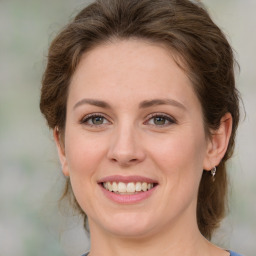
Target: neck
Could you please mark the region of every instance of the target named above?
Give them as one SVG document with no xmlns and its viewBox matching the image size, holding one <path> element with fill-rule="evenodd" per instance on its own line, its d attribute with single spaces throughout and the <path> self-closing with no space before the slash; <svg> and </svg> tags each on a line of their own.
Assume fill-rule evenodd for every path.
<svg viewBox="0 0 256 256">
<path fill-rule="evenodd" d="M 157 256 L 155 255 L 168 256 L 172 255 L 179 256 L 188 256 L 201 255 L 205 256 L 210 255 L 209 243 L 200 233 L 196 225 L 190 225 L 181 229 L 177 227 L 161 229 L 161 232 L 152 233 L 152 234 L 134 237 L 123 237 L 98 229 L 96 225 L 92 225 L 91 232 L 91 247 L 90 256 L 120 256 L 118 255 L 126 256 L 130 255 L 137 256 Z"/>
</svg>

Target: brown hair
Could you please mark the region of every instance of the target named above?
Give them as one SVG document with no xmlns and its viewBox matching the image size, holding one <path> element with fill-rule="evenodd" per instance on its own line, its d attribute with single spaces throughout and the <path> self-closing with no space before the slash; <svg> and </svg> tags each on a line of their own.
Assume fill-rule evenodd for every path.
<svg viewBox="0 0 256 256">
<path fill-rule="evenodd" d="M 66 107 L 69 83 L 83 53 L 114 38 L 121 39 L 135 38 L 157 42 L 164 44 L 178 57 L 176 61 L 186 72 L 202 105 L 206 133 L 210 137 L 210 131 L 218 128 L 222 117 L 227 112 L 231 113 L 233 120 L 232 132 L 227 151 L 217 169 L 216 179 L 213 183 L 209 172 L 203 172 L 198 194 L 197 220 L 200 231 L 206 238 L 210 239 L 213 232 L 218 226 L 225 213 L 227 186 L 226 168 L 225 163 L 233 154 L 235 134 L 239 120 L 239 95 L 235 87 L 234 72 L 234 59 L 233 52 L 226 38 L 219 28 L 215 25 L 201 4 L 195 4 L 187 0 L 98 0 L 82 10 L 59 34 L 50 45 L 47 67 L 43 76 L 40 107 L 47 121 L 50 128 L 58 127 L 63 135 L 65 129 Z M 68 179 L 64 196 L 73 194 Z"/>
</svg>

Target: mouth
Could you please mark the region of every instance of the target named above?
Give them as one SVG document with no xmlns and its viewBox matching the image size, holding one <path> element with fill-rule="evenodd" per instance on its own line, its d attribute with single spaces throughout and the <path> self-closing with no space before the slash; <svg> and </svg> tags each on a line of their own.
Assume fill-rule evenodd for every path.
<svg viewBox="0 0 256 256">
<path fill-rule="evenodd" d="M 116 175 L 112 176 L 106 177 L 98 181 L 98 183 L 101 188 L 103 193 L 107 198 L 116 203 L 121 204 L 135 204 L 143 201 L 151 197 L 155 192 L 159 184 L 157 181 L 146 177 L 138 176 L 125 176 Z"/>
<path fill-rule="evenodd" d="M 116 194 L 125 195 L 129 195 L 136 194 L 148 191 L 152 189 L 157 186 L 157 183 L 151 182 L 145 182 L 147 181 L 139 182 L 141 181 L 133 182 L 129 182 L 111 181 L 106 181 L 108 182 L 103 182 L 99 184 L 106 190 Z"/>
</svg>

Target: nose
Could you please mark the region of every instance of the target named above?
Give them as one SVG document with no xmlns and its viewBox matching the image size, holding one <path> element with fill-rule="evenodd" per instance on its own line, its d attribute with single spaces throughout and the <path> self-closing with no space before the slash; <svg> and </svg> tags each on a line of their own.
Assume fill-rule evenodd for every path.
<svg viewBox="0 0 256 256">
<path fill-rule="evenodd" d="M 120 165 L 120 166 L 127 167 L 134 165 L 141 162 L 145 159 L 146 156 L 145 151 L 142 146 L 142 142 L 138 135 L 136 128 L 126 125 L 121 126 L 123 127 L 119 127 L 113 131 L 113 134 L 111 138 L 111 141 L 107 156 L 109 160 Z"/>
</svg>

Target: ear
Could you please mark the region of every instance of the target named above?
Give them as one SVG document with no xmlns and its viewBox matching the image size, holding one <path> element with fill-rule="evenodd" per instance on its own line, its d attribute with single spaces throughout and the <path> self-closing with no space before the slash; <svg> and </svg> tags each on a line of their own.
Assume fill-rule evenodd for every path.
<svg viewBox="0 0 256 256">
<path fill-rule="evenodd" d="M 68 166 L 66 157 L 65 152 L 65 146 L 59 130 L 58 127 L 55 127 L 53 131 L 53 134 L 58 153 L 59 159 L 62 167 L 62 171 L 63 173 L 66 177 L 69 176 Z"/>
<path fill-rule="evenodd" d="M 208 142 L 206 156 L 204 162 L 204 170 L 210 170 L 216 166 L 218 166 L 225 154 L 228 146 L 232 130 L 232 117 L 230 113 L 226 113 L 221 119 L 219 128 L 216 130 L 212 131 L 211 137 Z"/>
</svg>

